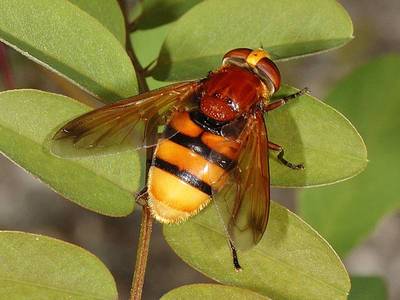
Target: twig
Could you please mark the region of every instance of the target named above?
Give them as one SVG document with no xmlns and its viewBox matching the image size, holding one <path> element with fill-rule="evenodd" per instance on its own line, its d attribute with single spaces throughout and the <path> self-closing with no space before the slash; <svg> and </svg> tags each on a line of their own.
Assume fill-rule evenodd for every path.
<svg viewBox="0 0 400 300">
<path fill-rule="evenodd" d="M 146 204 L 143 207 L 141 224 L 140 231 L 139 240 L 136 257 L 136 261 L 134 273 L 130 293 L 130 300 L 140 300 L 142 297 L 142 293 L 147 262 L 148 258 L 149 250 L 150 240 L 152 229 L 152 222 L 153 220 L 151 215 L 150 210 Z"/>
<path fill-rule="evenodd" d="M 149 208 L 146 204 L 143 205 L 142 216 L 135 266 L 130 295 L 130 300 L 140 300 L 142 297 L 142 293 L 149 251 L 150 240 L 151 236 L 153 220 Z M 125 1 L 118 0 L 125 18 L 126 36 L 126 49 L 127 53 L 130 58 L 136 73 L 139 88 L 139 92 L 141 93 L 149 91 L 149 88 L 145 78 L 145 70 L 140 64 L 131 44 L 130 35 L 130 25 L 128 22 L 128 16 L 127 7 Z M 146 126 L 146 130 L 145 134 L 146 138 L 146 144 L 154 144 L 156 139 L 156 132 L 150 131 L 152 126 Z M 146 162 L 150 161 L 153 156 L 154 148 L 148 147 L 146 154 Z M 146 165 L 146 175 L 145 182 L 147 182 L 148 173 L 150 166 L 148 162 Z"/>
</svg>

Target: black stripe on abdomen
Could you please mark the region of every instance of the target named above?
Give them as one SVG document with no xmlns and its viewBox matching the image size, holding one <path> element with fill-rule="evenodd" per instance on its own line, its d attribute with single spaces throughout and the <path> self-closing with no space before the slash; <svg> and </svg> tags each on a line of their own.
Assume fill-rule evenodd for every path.
<svg viewBox="0 0 400 300">
<path fill-rule="evenodd" d="M 153 166 L 163 170 L 171 174 L 176 176 L 183 181 L 188 184 L 200 190 L 210 196 L 212 195 L 212 190 L 211 186 L 200 179 L 194 175 L 184 170 L 181 170 L 176 166 L 168 162 L 157 157 L 156 156 L 152 163 Z"/>
<path fill-rule="evenodd" d="M 190 137 L 178 132 L 173 128 L 167 126 L 166 131 L 168 136 L 172 136 L 168 139 L 175 143 L 185 147 L 202 156 L 203 158 L 227 171 L 228 171 L 234 168 L 236 164 L 236 161 L 229 158 L 224 155 L 213 150 L 206 145 L 202 142 L 201 137 Z"/>
</svg>

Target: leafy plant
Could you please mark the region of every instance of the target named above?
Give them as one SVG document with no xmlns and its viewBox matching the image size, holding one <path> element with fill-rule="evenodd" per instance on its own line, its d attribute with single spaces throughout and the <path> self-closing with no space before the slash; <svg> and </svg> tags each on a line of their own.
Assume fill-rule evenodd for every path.
<svg viewBox="0 0 400 300">
<path fill-rule="evenodd" d="M 0 235 L 0 256 L 1 260 L 0 269 L 0 298 L 5 299 L 109 299 L 117 299 L 116 286 L 112 275 L 99 259 L 82 248 L 48 237 L 20 232 L 12 232 L 2 231 Z"/>
<path fill-rule="evenodd" d="M 370 163 L 367 171 L 353 179 L 335 186 L 301 192 L 300 207 L 300 213 L 308 221 L 330 242 L 343 258 L 350 250 L 370 233 L 382 217 L 400 207 L 397 184 L 398 165 L 392 163 L 398 160 L 398 154 L 400 147 L 398 140 L 398 130 L 400 123 L 398 116 L 399 106 L 399 99 L 397 87 L 400 83 L 397 73 L 400 66 L 400 56 L 394 54 L 378 58 L 361 67 L 345 78 L 334 88 L 327 98 L 329 103 L 334 103 L 357 125 L 368 146 Z"/>
<path fill-rule="evenodd" d="M 383 217 L 397 210 L 400 206 L 397 184 L 398 165 L 394 162 L 398 161 L 398 153 L 400 149 L 398 142 L 398 129 L 400 125 L 398 115 L 400 98 L 396 87 L 400 84 L 397 70 L 400 66 L 400 56 L 396 54 L 390 54 L 378 58 L 360 67 L 339 82 L 327 97 L 329 103 L 333 103 L 352 119 L 357 126 L 365 140 L 369 150 L 369 167 L 362 175 L 334 186 L 327 186 L 312 190 L 305 190 L 300 194 L 299 209 L 300 215 L 328 240 L 341 257 L 345 258 L 353 248 L 366 239 Z M 371 277 L 354 277 L 350 299 L 387 299 L 385 284 L 381 278 Z"/>
<path fill-rule="evenodd" d="M 258 48 L 262 46 L 273 54 L 273 58 L 279 61 L 314 54 L 341 46 L 352 39 L 352 23 L 345 10 L 334 0 L 291 1 L 253 0 L 245 2 L 238 0 L 181 1 L 173 0 L 144 2 L 141 15 L 131 25 L 128 21 L 129 10 L 123 5 L 125 18 L 115 1 L 39 0 L 28 2 L 20 0 L 3 0 L 0 6 L 0 39 L 24 55 L 65 78 L 106 103 L 144 91 L 150 86 L 162 86 L 171 81 L 204 77 L 208 71 L 218 68 L 223 54 L 234 47 Z M 350 289 L 348 274 L 337 255 L 322 237 L 301 219 L 277 204 L 273 204 L 267 232 L 257 248 L 239 254 L 245 271 L 239 274 L 233 271 L 230 256 L 218 218 L 210 208 L 181 225 L 164 226 L 164 236 L 175 252 L 193 267 L 226 286 L 188 286 L 169 292 L 164 298 L 203 295 L 227 295 L 252 299 L 322 299 L 345 299 Z M 132 212 L 134 205 L 133 194 L 139 190 L 144 171 L 141 166 L 138 153 L 130 151 L 110 156 L 61 159 L 48 154 L 48 139 L 60 125 L 91 108 L 65 96 L 34 90 L 14 90 L 0 93 L 0 149 L 5 155 L 68 199 L 87 209 L 106 215 L 124 216 Z M 307 95 L 268 115 L 268 129 L 272 140 L 285 145 L 290 160 L 305 162 L 306 170 L 295 173 L 287 170 L 271 156 L 271 181 L 274 186 L 296 187 L 326 185 L 353 177 L 364 169 L 367 163 L 366 149 L 359 134 L 344 116 L 319 100 Z M 76 299 L 111 299 L 117 297 L 113 280 L 103 265 L 83 250 L 56 240 L 24 233 L 2 232 L 0 238 L 0 260 L 9 262 L 0 271 L 0 289 L 5 297 L 58 299 L 65 296 Z M 131 298 L 140 299 L 152 222 L 144 208 L 138 259 Z M 276 97 L 296 90 L 285 85 Z M 31 268 L 45 270 L 39 274 L 27 274 Z M 83 289 L 80 279 L 84 274 L 88 282 Z M 20 257 L 28 257 L 33 254 L 34 259 L 28 262 Z M 168 8 L 167 18 L 160 18 Z"/>
</svg>

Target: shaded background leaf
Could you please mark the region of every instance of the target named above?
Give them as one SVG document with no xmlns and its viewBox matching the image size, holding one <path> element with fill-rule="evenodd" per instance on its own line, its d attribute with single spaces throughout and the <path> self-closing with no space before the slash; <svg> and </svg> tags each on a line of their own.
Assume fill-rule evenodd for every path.
<svg viewBox="0 0 400 300">
<path fill-rule="evenodd" d="M 163 42 L 173 23 L 169 23 L 155 28 L 145 29 L 141 29 L 134 31 L 131 35 L 132 45 L 135 52 L 140 62 L 143 66 L 147 66 L 155 60 L 157 59 L 160 50 Z"/>
<path fill-rule="evenodd" d="M 126 35 L 124 17 L 117 0 L 88 1 L 86 1 L 88 0 L 68 0 L 86 12 L 90 15 L 95 18 L 113 34 L 120 42 L 125 47 L 125 41 Z"/>
<path fill-rule="evenodd" d="M 182 300 L 203 299 L 221 299 L 244 300 L 266 300 L 271 299 L 263 296 L 262 296 L 249 290 L 244 289 L 230 286 L 219 285 L 215 284 L 191 284 L 193 285 L 188 285 L 177 288 L 169 292 L 161 297 L 161 300 L 173 300 L 178 299 Z"/>
<path fill-rule="evenodd" d="M 223 0 L 219 1 L 205 1 L 198 4 L 181 17 L 171 29 L 161 51 L 157 66 L 153 74 L 157 79 L 170 81 L 197 78 L 205 75 L 209 71 L 219 66 L 222 56 L 230 49 L 245 47 L 250 48 L 257 48 L 262 46 L 272 53 L 274 59 L 281 59 L 295 57 L 318 52 L 340 46 L 352 39 L 353 29 L 351 21 L 346 11 L 335 1 L 328 0 L 296 1 L 252 0 L 245 3 L 240 0 Z"/>
<path fill-rule="evenodd" d="M 31 90 L 14 90 L 0 93 L 0 151 L 9 158 L 40 179 L 65 197 L 86 208 L 102 214 L 114 216 L 123 216 L 132 212 L 134 203 L 134 192 L 139 189 L 139 185 L 141 173 L 141 166 L 137 152 L 129 151 L 111 156 L 98 156 L 73 159 L 61 159 L 45 151 L 43 146 L 51 136 L 55 129 L 67 121 L 89 110 L 88 107 L 70 98 L 41 91 Z"/>
<path fill-rule="evenodd" d="M 133 95 L 137 92 L 135 74 L 129 58 L 121 44 L 109 30 L 88 14 L 75 5 L 66 0 L 38 0 L 34 1 L 12 0 L 5 0 L 0 2 L 0 40 L 11 46 L 24 55 L 47 68 L 63 76 L 90 93 L 97 96 L 106 101 L 110 101 Z"/>
<path fill-rule="evenodd" d="M 145 0 L 142 5 L 138 5 L 142 11 L 140 18 L 136 20 L 137 24 L 137 29 L 130 35 L 135 52 L 140 62 L 143 66 L 147 66 L 157 60 L 162 45 L 171 27 L 173 26 L 174 22 L 191 8 L 203 0 Z M 147 81 L 151 89 L 156 89 L 169 83 L 167 82 L 161 82 L 156 80 L 152 77 L 148 77 Z"/>
<path fill-rule="evenodd" d="M 398 185 L 398 157 L 400 150 L 400 143 L 398 131 L 400 127 L 400 119 L 398 115 L 400 108 L 400 97 L 397 88 L 400 84 L 398 73 L 400 66 L 400 55 L 389 55 L 375 60 L 361 67 L 340 82 L 328 97 L 329 101 L 344 113 L 348 115 L 366 141 L 370 161 L 367 170 L 355 178 L 339 185 L 312 190 L 308 190 L 301 193 L 299 208 L 302 216 L 327 239 L 341 256 L 345 256 L 354 246 L 364 239 L 371 232 L 382 217 L 400 206 L 400 199 Z"/>
<path fill-rule="evenodd" d="M 345 269 L 337 255 L 326 242 L 310 227 L 295 215 L 278 204 L 272 203 L 269 223 L 264 237 L 256 247 L 246 252 L 239 252 L 239 258 L 243 271 L 238 273 L 234 270 L 229 246 L 220 220 L 216 210 L 212 205 L 193 218 L 180 225 L 164 225 L 164 235 L 168 243 L 183 260 L 196 269 L 217 281 L 226 284 L 246 288 L 275 299 L 346 299 L 350 286 L 350 282 Z"/>
<path fill-rule="evenodd" d="M 140 17 L 138 24 L 138 29 L 148 29 L 157 27 L 166 24 L 173 22 L 190 9 L 197 4 L 204 0 L 144 0 L 142 7 L 142 14 Z"/>
<path fill-rule="evenodd" d="M 140 29 L 133 32 L 130 36 L 132 43 L 133 48 L 136 53 L 139 60 L 142 66 L 149 66 L 151 63 L 153 68 L 154 64 L 157 60 L 162 45 L 170 29 L 174 23 L 169 23 L 154 28 L 146 29 Z M 150 76 L 146 78 L 146 80 L 151 90 L 159 88 L 167 85 L 173 82 L 164 81 L 160 81 Z"/>
<path fill-rule="evenodd" d="M 83 300 L 98 299 L 110 300 L 118 298 L 115 282 L 110 272 L 98 258 L 80 247 L 58 240 L 44 236 L 20 232 L 2 231 L 0 235 L 0 298 L 12 300 L 31 299 L 79 299 Z"/>
<path fill-rule="evenodd" d="M 385 283 L 382 278 L 378 277 L 371 277 L 351 276 L 351 283 L 352 287 L 349 296 L 348 300 L 387 300 L 388 298 L 386 287 Z"/>
</svg>

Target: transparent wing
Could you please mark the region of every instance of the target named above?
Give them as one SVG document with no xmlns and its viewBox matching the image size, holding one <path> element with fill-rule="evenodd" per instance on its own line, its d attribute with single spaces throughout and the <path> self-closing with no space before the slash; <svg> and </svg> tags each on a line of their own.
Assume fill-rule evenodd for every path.
<svg viewBox="0 0 400 300">
<path fill-rule="evenodd" d="M 268 146 L 267 133 L 262 113 L 258 111 L 248 117 L 245 127 L 239 138 L 241 141 L 242 146 L 236 167 L 230 172 L 229 177 L 222 188 L 213 195 L 215 203 L 229 233 L 230 237 L 236 247 L 242 250 L 246 250 L 257 244 L 261 239 L 266 229 L 269 214 L 270 198 L 269 168 L 268 163 Z"/>
<path fill-rule="evenodd" d="M 187 100 L 191 99 L 199 85 L 199 81 L 190 81 L 171 85 L 160 89 L 141 94 L 89 112 L 69 122 L 59 129 L 53 137 L 51 144 L 51 151 L 56 155 L 63 157 L 89 155 L 95 153 L 102 154 L 112 152 L 119 152 L 128 149 L 135 149 L 154 145 L 146 145 L 145 131 L 148 126 L 157 127 L 165 124 L 169 113 L 175 108 L 183 107 Z"/>
</svg>

